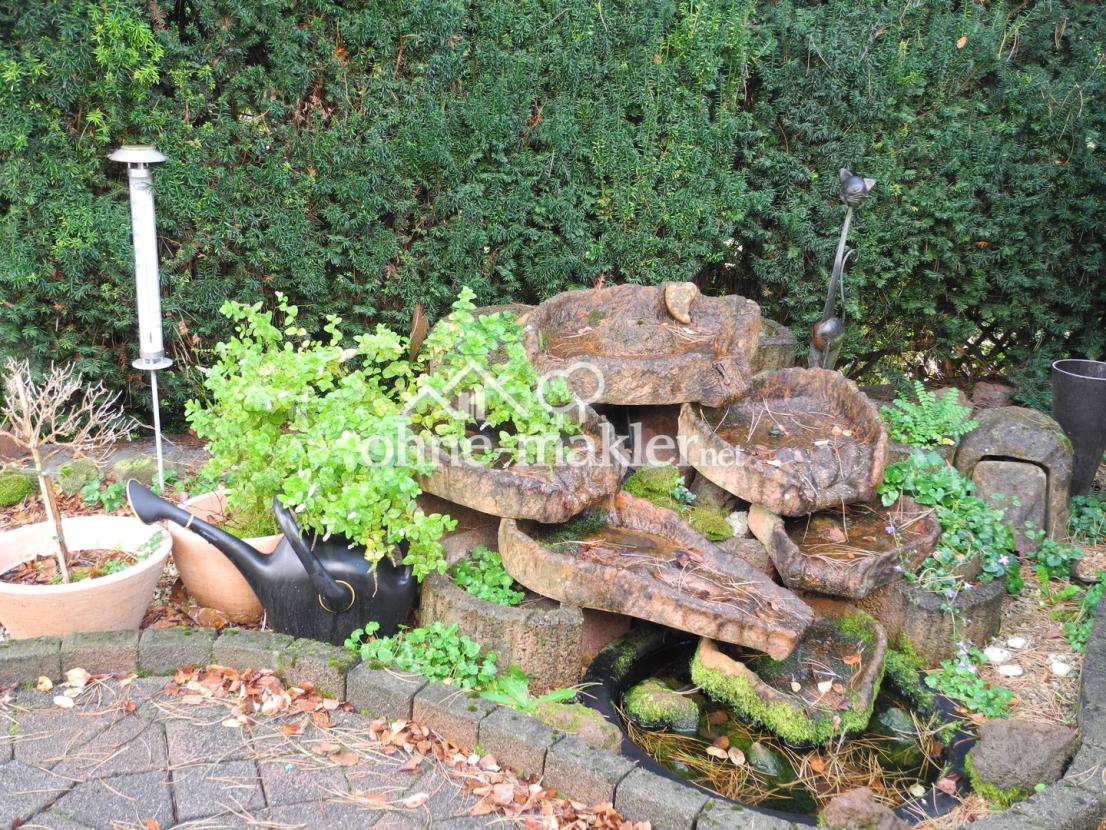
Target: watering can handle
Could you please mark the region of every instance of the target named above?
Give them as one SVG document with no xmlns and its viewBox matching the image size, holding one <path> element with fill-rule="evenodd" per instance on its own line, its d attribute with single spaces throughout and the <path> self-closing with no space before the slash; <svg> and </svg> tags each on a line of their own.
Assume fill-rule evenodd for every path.
<svg viewBox="0 0 1106 830">
<path fill-rule="evenodd" d="M 303 537 L 302 532 L 292 513 L 280 501 L 278 496 L 273 498 L 273 509 L 281 530 L 307 573 L 318 594 L 319 604 L 326 611 L 332 613 L 341 613 L 351 608 L 356 599 L 354 588 L 347 582 L 337 579 L 327 572 L 321 561 L 308 546 Z"/>
</svg>

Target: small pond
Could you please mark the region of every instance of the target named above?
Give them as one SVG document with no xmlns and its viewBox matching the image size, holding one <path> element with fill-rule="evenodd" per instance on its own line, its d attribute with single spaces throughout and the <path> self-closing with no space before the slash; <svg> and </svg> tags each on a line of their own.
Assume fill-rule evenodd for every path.
<svg viewBox="0 0 1106 830">
<path fill-rule="evenodd" d="M 971 744 L 943 699 L 924 696 L 925 703 L 918 705 L 920 686 L 903 691 L 886 675 L 867 730 L 815 746 L 793 746 L 754 724 L 737 719 L 727 708 L 697 691 L 690 680 L 690 664 L 696 641 L 674 631 L 636 632 L 611 646 L 595 660 L 587 680 L 599 683 L 592 691 L 592 705 L 617 722 L 624 734 L 623 753 L 657 772 L 680 779 L 734 801 L 772 813 L 784 813 L 808 825 L 831 798 L 855 787 L 867 787 L 910 823 L 946 812 L 956 801 L 932 786 L 944 777 L 963 787 L 962 760 Z M 672 689 L 686 693 L 698 704 L 700 716 L 695 732 L 643 729 L 626 717 L 621 701 L 631 687 L 653 677 Z"/>
</svg>

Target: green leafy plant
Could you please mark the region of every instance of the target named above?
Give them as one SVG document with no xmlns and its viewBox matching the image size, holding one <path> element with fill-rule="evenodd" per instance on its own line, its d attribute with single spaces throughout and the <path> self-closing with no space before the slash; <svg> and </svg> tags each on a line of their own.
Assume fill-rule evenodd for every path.
<svg viewBox="0 0 1106 830">
<path fill-rule="evenodd" d="M 515 666 L 511 666 L 506 673 L 499 676 L 481 691 L 481 697 L 501 705 L 507 706 L 527 714 L 534 714 L 541 703 L 563 703 L 572 701 L 576 695 L 576 688 L 563 688 L 555 689 L 536 696 L 529 691 L 529 680 L 526 674 Z"/>
<path fill-rule="evenodd" d="M 102 485 L 100 481 L 92 481 L 81 488 L 79 494 L 83 502 L 91 507 L 100 506 L 107 512 L 112 513 L 120 509 L 126 502 L 125 484 L 118 482 L 112 482 Z"/>
<path fill-rule="evenodd" d="M 265 515 L 274 495 L 296 513 L 301 525 L 325 538 L 336 534 L 365 547 L 366 558 L 374 563 L 401 550 L 419 580 L 432 570 L 444 571 L 440 536 L 456 524 L 447 516 L 425 513 L 415 500 L 421 492 L 415 476 L 429 472 L 432 466 L 410 448 L 410 422 L 398 403 L 411 377 L 406 341 L 383 326 L 355 337 L 353 347 L 345 344 L 338 317 L 328 317 L 324 339 L 313 339 L 296 321 L 299 310 L 278 293 L 278 310 L 284 319 L 281 327 L 274 324 L 272 312 L 262 310 L 261 304 L 226 303 L 222 311 L 236 321 L 236 336 L 216 347 L 218 362 L 206 373 L 207 403 L 190 402 L 187 412 L 197 434 L 208 442 L 213 458 L 205 468 L 212 477 L 225 469 L 231 487 L 227 508 L 251 518 Z"/>
<path fill-rule="evenodd" d="M 1038 546 L 1027 555 L 1036 562 L 1034 570 L 1039 579 L 1046 583 L 1051 578 L 1070 579 L 1073 565 L 1083 557 L 1083 551 L 1078 547 L 1068 542 L 1057 541 L 1049 537 L 1045 531 L 1037 528 L 1030 522 L 1026 522 L 1026 536 Z"/>
<path fill-rule="evenodd" d="M 956 390 L 949 389 L 940 399 L 932 392 L 926 390 L 920 381 L 914 381 L 913 387 L 915 402 L 901 397 L 895 399 L 891 405 L 882 407 L 881 414 L 887 426 L 891 440 L 917 447 L 928 447 L 954 444 L 958 438 L 976 427 L 977 422 L 969 418 L 972 409 L 959 404 Z"/>
<path fill-rule="evenodd" d="M 448 450 L 461 449 L 466 456 L 483 463 L 550 462 L 564 435 L 577 433 L 579 426 L 556 407 L 566 405 L 572 399 L 563 377 L 545 382 L 531 365 L 522 341 L 522 329 L 507 311 L 473 316 L 475 294 L 466 286 L 453 304 L 451 313 L 433 327 L 421 349 L 419 367 L 425 370 L 415 378 L 403 400 L 421 439 Z M 494 443 L 484 433 L 470 435 L 471 431 L 494 430 Z M 476 404 L 477 412 L 465 403 Z"/>
<path fill-rule="evenodd" d="M 883 505 L 890 506 L 903 494 L 911 496 L 919 505 L 932 507 L 942 531 L 938 546 L 914 574 L 906 574 L 928 589 L 952 599 L 966 586 L 957 571 L 977 556 L 983 566 L 978 580 L 984 583 L 1000 578 L 1007 579 L 1008 589 L 1018 589 L 1018 564 L 1013 533 L 1007 524 L 1002 510 L 990 507 L 975 495 L 972 482 L 948 465 L 935 453 L 915 450 L 909 459 L 887 467 L 879 492 Z"/>
<path fill-rule="evenodd" d="M 522 592 L 514 589 L 514 580 L 503 567 L 501 555 L 483 546 L 476 546 L 470 554 L 453 565 L 448 574 L 456 584 L 474 596 L 487 601 L 506 606 L 516 606 L 522 602 L 526 595 Z"/>
<path fill-rule="evenodd" d="M 1093 627 L 1096 610 L 1106 590 L 1106 572 L 1099 571 L 1096 576 L 1098 582 L 1085 590 L 1075 585 L 1068 585 L 1052 598 L 1058 601 L 1079 597 L 1074 611 L 1058 611 L 1053 613 L 1053 618 L 1062 622 L 1061 631 L 1065 638 L 1075 650 L 1080 652 L 1084 652 Z"/>
<path fill-rule="evenodd" d="M 989 686 L 979 675 L 978 668 L 985 659 L 983 653 L 974 647 L 960 642 L 956 659 L 943 660 L 939 669 L 926 675 L 925 681 L 928 686 L 962 705 L 970 711 L 992 718 L 1008 718 L 1014 694 L 1004 687 Z"/>
<path fill-rule="evenodd" d="M 1100 544 L 1106 540 L 1106 499 L 1100 495 L 1091 494 L 1084 496 L 1075 496 L 1071 498 L 1068 531 L 1070 536 L 1078 542 L 1090 545 Z"/>
<path fill-rule="evenodd" d="M 379 625 L 373 621 L 352 633 L 345 642 L 345 647 L 373 666 L 420 674 L 435 682 L 442 682 L 463 689 L 480 689 L 489 686 L 497 677 L 496 656 L 491 652 L 481 654 L 480 646 L 465 635 L 459 634 L 457 625 L 445 626 L 438 621 L 425 628 L 406 629 L 390 637 L 374 638 Z"/>
</svg>

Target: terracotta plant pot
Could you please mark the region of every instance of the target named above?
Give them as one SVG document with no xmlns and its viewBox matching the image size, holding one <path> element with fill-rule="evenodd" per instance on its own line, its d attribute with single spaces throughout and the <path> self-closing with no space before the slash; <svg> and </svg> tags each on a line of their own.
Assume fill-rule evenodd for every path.
<svg viewBox="0 0 1106 830">
<path fill-rule="evenodd" d="M 153 553 L 133 566 L 117 573 L 67 584 L 51 585 L 23 585 L 0 582 L 0 622 L 13 639 L 41 636 L 138 628 L 152 598 L 170 552 L 172 540 L 163 529 L 146 525 L 131 517 L 96 515 L 63 519 L 63 530 L 69 550 L 106 549 L 138 550 L 159 532 L 163 535 Z M 0 533 L 0 574 L 48 551 L 54 526 L 44 521 Z"/>
<path fill-rule="evenodd" d="M 249 623 L 260 619 L 263 609 L 256 595 L 240 572 L 222 552 L 192 532 L 169 521 L 167 528 L 172 537 L 173 558 L 183 584 L 199 605 L 224 612 L 234 623 Z M 188 499 L 182 506 L 198 518 L 215 525 L 220 525 L 225 515 L 226 493 L 221 491 L 201 494 Z M 246 538 L 245 542 L 262 553 L 271 553 L 282 537 L 280 533 L 269 536 Z"/>
</svg>

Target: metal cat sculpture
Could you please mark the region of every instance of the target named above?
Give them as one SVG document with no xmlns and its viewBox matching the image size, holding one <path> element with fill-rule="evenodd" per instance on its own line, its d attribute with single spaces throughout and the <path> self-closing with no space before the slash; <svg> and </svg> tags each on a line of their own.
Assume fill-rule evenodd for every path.
<svg viewBox="0 0 1106 830">
<path fill-rule="evenodd" d="M 304 535 L 290 512 L 274 498 L 274 511 L 284 537 L 271 554 L 262 554 L 240 539 L 201 520 L 185 510 L 161 498 L 134 480 L 129 480 L 125 489 L 132 510 L 144 523 L 169 520 L 193 532 L 220 550 L 238 569 L 259 598 L 273 631 L 341 645 L 352 631 L 370 621 L 379 622 L 381 636 L 393 635 L 400 625 L 407 623 L 419 589 L 410 567 L 395 564 L 386 556 L 373 566 L 365 559 L 364 548 L 335 535 L 325 541 Z"/>
<path fill-rule="evenodd" d="M 853 252 L 844 249 L 855 207 L 859 207 L 877 183 L 875 179 L 860 177 L 843 168 L 839 171 L 841 183 L 840 198 L 848 206 L 836 251 L 835 260 L 822 316 L 813 326 L 807 367 L 832 369 L 842 348 L 845 335 L 844 320 L 833 315 L 839 289 L 842 302 L 842 313 L 844 313 L 844 298 L 843 275 L 844 269 Z"/>
</svg>

